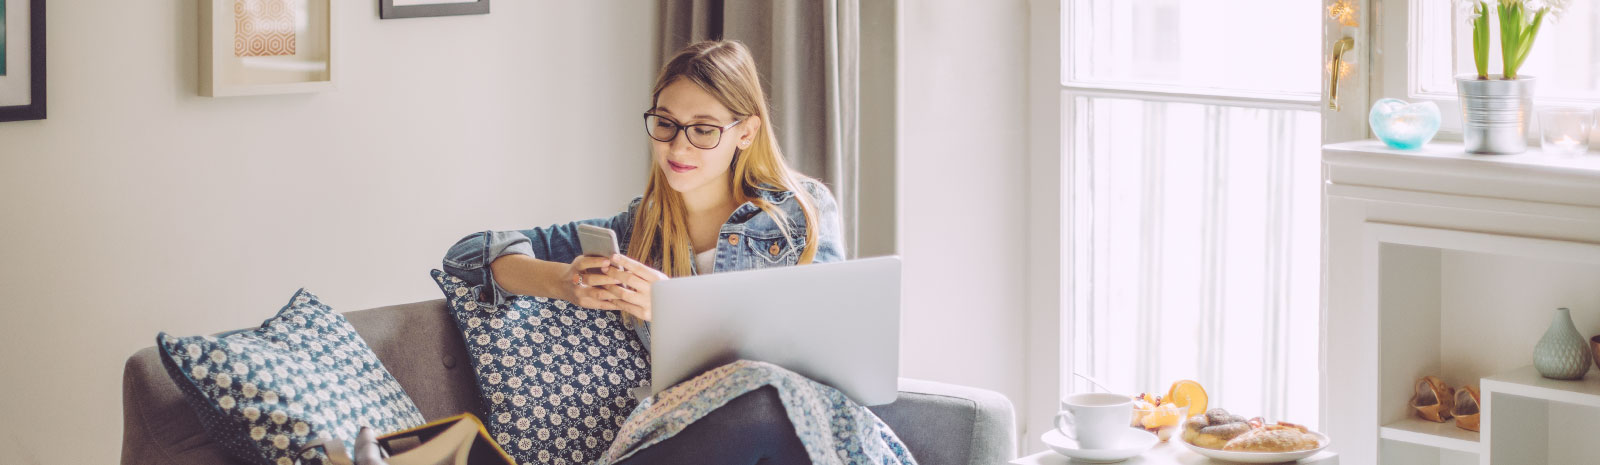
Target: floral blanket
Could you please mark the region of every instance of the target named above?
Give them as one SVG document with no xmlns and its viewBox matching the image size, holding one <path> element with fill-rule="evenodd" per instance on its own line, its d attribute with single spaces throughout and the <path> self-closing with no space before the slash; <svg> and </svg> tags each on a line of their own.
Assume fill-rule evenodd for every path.
<svg viewBox="0 0 1600 465">
<path fill-rule="evenodd" d="M 642 401 L 631 413 L 609 448 L 598 463 L 604 465 L 616 463 L 643 449 L 672 437 L 690 424 L 742 394 L 770 385 L 776 389 L 798 436 L 814 464 L 836 464 L 915 465 L 915 460 L 892 430 L 868 409 L 853 402 L 837 390 L 770 363 L 741 360 L 711 370 Z"/>
</svg>

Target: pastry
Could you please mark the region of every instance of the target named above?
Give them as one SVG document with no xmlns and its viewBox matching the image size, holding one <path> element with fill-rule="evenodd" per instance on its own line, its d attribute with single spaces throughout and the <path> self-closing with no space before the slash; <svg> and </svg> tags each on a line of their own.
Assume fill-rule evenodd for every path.
<svg viewBox="0 0 1600 465">
<path fill-rule="evenodd" d="M 1225 410 L 1218 408 L 1208 410 L 1205 415 L 1196 415 L 1185 422 L 1185 429 L 1183 435 L 1185 441 L 1197 446 L 1215 449 L 1220 449 L 1232 439 L 1246 433 L 1252 429 L 1252 425 L 1239 416 L 1230 414 Z"/>
<path fill-rule="evenodd" d="M 1288 452 L 1315 449 L 1320 445 L 1316 436 L 1311 434 L 1305 427 L 1288 423 L 1281 422 L 1277 424 L 1251 429 L 1227 442 L 1221 449 L 1231 451 L 1260 452 Z"/>
<path fill-rule="evenodd" d="M 1230 418 L 1240 418 L 1239 421 L 1243 421 L 1242 418 L 1231 415 L 1226 410 L 1219 408 L 1212 408 L 1205 412 L 1205 417 L 1208 424 L 1221 424 L 1230 422 Z"/>
<path fill-rule="evenodd" d="M 1225 441 L 1231 439 L 1247 432 L 1254 428 L 1249 423 L 1243 422 L 1234 422 L 1213 426 L 1209 426 L 1200 430 L 1200 434 L 1208 434 L 1217 436 Z"/>
<path fill-rule="evenodd" d="M 1315 449 L 1320 445 L 1318 438 L 1302 425 L 1284 422 L 1268 425 L 1259 416 L 1248 420 L 1219 408 L 1208 410 L 1204 415 L 1195 415 L 1184 422 L 1183 439 L 1190 444 L 1211 449 L 1252 452 L 1288 452 Z"/>
</svg>

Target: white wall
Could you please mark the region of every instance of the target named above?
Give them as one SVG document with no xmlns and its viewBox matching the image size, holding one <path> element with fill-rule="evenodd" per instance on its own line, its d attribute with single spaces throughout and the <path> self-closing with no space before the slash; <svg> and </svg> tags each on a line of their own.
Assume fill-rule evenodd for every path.
<svg viewBox="0 0 1600 465">
<path fill-rule="evenodd" d="M 196 0 L 135 2 L 75 0 L 49 3 L 49 120 L 0 124 L 0 300 L 0 450 L 0 464 L 107 464 L 119 458 L 121 427 L 121 374 L 125 357 L 152 343 L 158 330 L 187 335 L 258 325 L 303 285 L 342 311 L 439 298 L 427 275 L 451 243 L 473 230 L 523 228 L 568 219 L 613 214 L 642 186 L 646 153 L 638 125 L 656 69 L 656 6 L 642 2 L 495 2 L 489 16 L 378 20 L 375 1 L 335 1 L 343 14 L 341 81 L 336 91 L 316 94 L 209 99 L 197 96 Z"/>
<path fill-rule="evenodd" d="M 426 274 L 452 242 L 473 230 L 521 228 L 611 213 L 634 195 L 644 176 L 644 148 L 636 124 L 655 71 L 656 7 L 635 2 L 496 2 L 491 15 L 379 21 L 374 2 L 335 2 L 344 15 L 341 88 L 318 94 L 209 99 L 197 96 L 195 1 L 131 2 L 99 1 L 52 2 L 49 12 L 49 120 L 0 124 L 0 295 L 0 412 L 14 420 L 0 423 L 0 464 L 115 463 L 121 446 L 121 365 L 132 352 L 152 344 L 155 333 L 196 334 L 257 325 L 304 285 L 342 311 L 438 298 Z M 1025 2 L 902 2 L 898 16 L 898 141 L 898 189 L 893 195 L 903 218 L 890 234 L 862 231 L 874 249 L 898 248 L 906 260 L 903 375 L 990 388 L 1005 394 L 1024 412 L 1026 291 L 1027 11 Z"/>
<path fill-rule="evenodd" d="M 900 136 L 900 248 L 904 259 L 903 375 L 982 387 L 1003 393 L 1017 406 L 1019 418 L 1026 410 L 1024 361 L 1029 222 L 1026 213 L 1028 133 L 1026 96 L 1028 43 L 1028 4 L 1019 0 L 984 2 L 944 0 L 901 2 Z"/>
</svg>

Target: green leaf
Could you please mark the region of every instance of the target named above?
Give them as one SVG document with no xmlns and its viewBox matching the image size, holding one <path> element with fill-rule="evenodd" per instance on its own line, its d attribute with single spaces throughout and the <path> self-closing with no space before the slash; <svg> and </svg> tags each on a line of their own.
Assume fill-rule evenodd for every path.
<svg viewBox="0 0 1600 465">
<path fill-rule="evenodd" d="M 1515 62 L 1511 69 L 1515 71 L 1519 69 L 1525 61 L 1531 50 L 1538 32 L 1542 24 L 1542 21 L 1549 8 L 1538 10 L 1531 24 L 1524 30 L 1522 35 L 1519 39 L 1518 50 L 1516 51 Z"/>
<path fill-rule="evenodd" d="M 1514 5 L 1506 2 L 1501 2 L 1498 6 L 1499 24 L 1500 28 L 1502 60 L 1503 69 L 1502 74 L 1505 79 L 1515 79 L 1515 70 L 1511 68 L 1513 61 L 1513 53 L 1516 48 L 1515 43 L 1519 37 L 1516 27 L 1516 18 Z"/>
<path fill-rule="evenodd" d="M 1480 79 L 1488 79 L 1488 55 L 1490 46 L 1489 14 L 1487 2 L 1479 1 L 1476 8 L 1478 16 L 1473 25 L 1473 41 L 1474 63 Z"/>
</svg>

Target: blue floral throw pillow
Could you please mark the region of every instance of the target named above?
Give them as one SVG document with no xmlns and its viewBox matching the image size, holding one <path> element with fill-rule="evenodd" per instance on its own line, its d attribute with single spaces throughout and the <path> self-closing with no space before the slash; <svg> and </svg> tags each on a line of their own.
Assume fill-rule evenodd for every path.
<svg viewBox="0 0 1600 465">
<path fill-rule="evenodd" d="M 233 455 L 249 463 L 266 465 L 331 464 L 321 447 L 297 453 L 305 444 L 317 439 L 340 440 L 350 451 L 360 426 L 370 426 L 384 434 L 425 424 L 420 411 L 345 318 L 302 288 L 279 313 L 256 329 L 239 330 L 216 336 L 174 337 L 162 332 L 156 338 L 163 364 L 203 423 L 209 436 Z"/>
<path fill-rule="evenodd" d="M 500 306 L 478 302 L 479 292 L 489 292 L 482 286 L 473 286 L 438 269 L 432 272 L 463 335 L 477 377 L 480 395 L 488 413 L 486 428 L 517 462 L 570 465 L 594 463 L 601 457 L 638 401 L 631 390 L 649 383 L 649 361 L 636 332 L 624 326 L 618 312 L 587 309 L 562 300 L 525 296 L 508 296 Z"/>
</svg>

